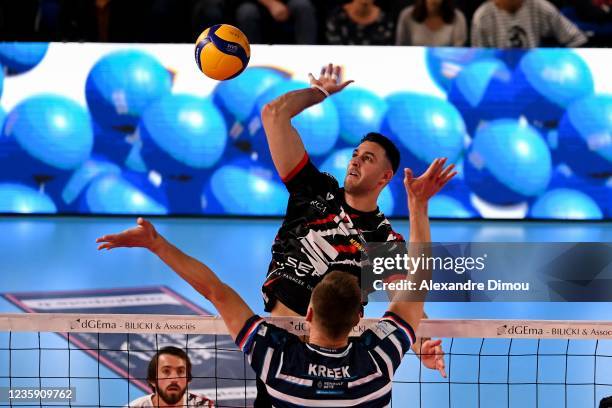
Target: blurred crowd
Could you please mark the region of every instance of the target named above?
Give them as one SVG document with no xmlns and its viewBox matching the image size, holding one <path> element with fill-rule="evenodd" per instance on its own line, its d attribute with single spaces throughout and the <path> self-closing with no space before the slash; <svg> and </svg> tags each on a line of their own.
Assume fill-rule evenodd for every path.
<svg viewBox="0 0 612 408">
<path fill-rule="evenodd" d="M 287 44 L 388 45 L 469 46 L 509 48 L 528 48 L 540 46 L 605 47 L 612 45 L 612 0 L 244 0 L 29 0 L 9 1 L 0 1 L 0 39 L 6 41 L 54 41 L 151 42 L 178 43 L 193 42 L 204 28 L 219 23 L 231 23 L 243 30 L 252 43 Z"/>
</svg>

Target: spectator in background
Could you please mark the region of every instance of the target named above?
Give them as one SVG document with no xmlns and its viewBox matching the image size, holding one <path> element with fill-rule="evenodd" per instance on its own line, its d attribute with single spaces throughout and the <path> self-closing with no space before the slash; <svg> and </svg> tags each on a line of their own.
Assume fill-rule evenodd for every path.
<svg viewBox="0 0 612 408">
<path fill-rule="evenodd" d="M 565 17 L 550 3 L 546 0 L 489 0 L 478 8 L 473 17 L 471 34 L 472 46 L 481 47 L 516 48 L 531 48 L 539 46 L 544 38 L 553 37 L 559 44 L 570 47 L 579 47 L 587 42 L 586 36 L 569 20 Z"/>
<path fill-rule="evenodd" d="M 185 351 L 179 348 L 172 346 L 167 346 L 158 350 L 149 363 L 147 373 L 147 381 L 153 393 L 136 399 L 130 402 L 126 407 L 134 408 L 139 407 L 143 408 L 164 407 L 199 407 L 214 408 L 214 402 L 206 397 L 198 395 L 188 391 L 188 386 L 192 379 L 192 365 L 189 357 Z"/>
<path fill-rule="evenodd" d="M 453 0 L 417 0 L 414 6 L 410 6 L 403 10 L 399 17 L 397 25 L 396 45 L 441 46 L 460 46 L 464 45 L 467 39 L 467 29 L 465 17 L 462 12 L 455 8 Z"/>
<path fill-rule="evenodd" d="M 374 4 L 374 0 L 354 0 L 333 10 L 328 17 L 326 35 L 328 43 L 334 45 L 388 45 L 393 44 L 394 34 L 394 19 L 379 7 Z"/>
<path fill-rule="evenodd" d="M 269 27 L 271 22 L 275 29 L 285 30 L 286 35 L 292 35 L 291 41 L 285 38 L 278 38 L 271 42 L 306 44 L 315 44 L 317 38 L 316 11 L 311 0 L 235 0 L 236 19 L 237 25 L 245 34 L 251 43 L 264 43 L 264 27 Z"/>
</svg>

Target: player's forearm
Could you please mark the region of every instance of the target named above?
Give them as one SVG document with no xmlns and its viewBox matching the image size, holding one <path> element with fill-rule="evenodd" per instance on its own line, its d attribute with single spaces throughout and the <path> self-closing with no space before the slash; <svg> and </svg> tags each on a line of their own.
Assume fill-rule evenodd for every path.
<svg viewBox="0 0 612 408">
<path fill-rule="evenodd" d="M 305 88 L 284 94 L 266 105 L 265 106 L 261 116 L 270 116 L 272 119 L 288 121 L 306 109 L 316 104 L 321 102 L 325 99 L 325 95 L 320 90 L 313 88 Z"/>
<path fill-rule="evenodd" d="M 209 300 L 214 303 L 217 298 L 222 297 L 222 293 L 226 286 L 211 269 L 201 262 L 184 253 L 160 235 L 156 240 L 155 244 L 151 249 L 160 259 L 187 282 L 195 289 Z"/>
<path fill-rule="evenodd" d="M 390 310 L 395 312 L 405 320 L 416 330 L 423 315 L 424 302 L 426 293 L 420 289 L 422 281 L 431 278 L 431 270 L 423 262 L 419 262 L 416 269 L 407 271 L 406 280 L 415 285 L 415 290 L 410 290 L 398 291 L 395 295 L 391 304 Z M 408 256 L 413 259 L 426 258 L 429 256 L 430 243 L 430 235 L 427 202 L 420 202 L 409 197 L 410 225 L 410 240 L 408 248 Z"/>
<path fill-rule="evenodd" d="M 247 320 L 254 314 L 238 293 L 220 279 L 208 266 L 184 253 L 159 235 L 156 242 L 150 250 L 202 295 L 211 301 L 223 319 L 231 336 L 235 339 Z"/>
</svg>

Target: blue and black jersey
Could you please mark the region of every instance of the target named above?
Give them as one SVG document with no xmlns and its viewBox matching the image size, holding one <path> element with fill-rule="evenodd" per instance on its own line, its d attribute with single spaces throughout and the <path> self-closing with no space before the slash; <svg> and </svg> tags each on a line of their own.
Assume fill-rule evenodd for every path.
<svg viewBox="0 0 612 408">
<path fill-rule="evenodd" d="M 236 343 L 247 356 L 249 363 L 260 380 L 264 382 L 274 407 L 344 407 L 348 406 L 371 407 L 383 407 L 390 403 L 393 376 L 400 364 L 403 357 L 415 340 L 415 334 L 411 326 L 397 315 L 388 311 L 373 328 L 367 330 L 360 336 L 349 341 L 348 345 L 340 349 L 327 349 L 303 342 L 296 336 L 285 330 L 268 323 L 260 316 L 253 316 L 248 320 L 236 339 Z"/>
</svg>

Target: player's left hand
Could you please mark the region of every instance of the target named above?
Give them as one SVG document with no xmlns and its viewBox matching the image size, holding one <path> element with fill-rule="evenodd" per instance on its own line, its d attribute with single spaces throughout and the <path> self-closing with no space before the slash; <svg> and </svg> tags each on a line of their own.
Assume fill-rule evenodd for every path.
<svg viewBox="0 0 612 408">
<path fill-rule="evenodd" d="M 441 344 L 442 340 L 433 340 L 429 339 L 422 342 L 420 350 L 420 355 L 421 363 L 426 367 L 430 369 L 438 370 L 444 379 L 447 375 L 445 370 L 444 353 Z"/>
<path fill-rule="evenodd" d="M 447 158 L 439 158 L 434 160 L 426 171 L 420 177 L 415 178 L 411 169 L 407 168 L 404 169 L 404 184 L 409 200 L 415 200 L 419 202 L 426 202 L 443 188 L 457 173 L 454 169 L 454 164 L 445 167 Z"/>
</svg>

